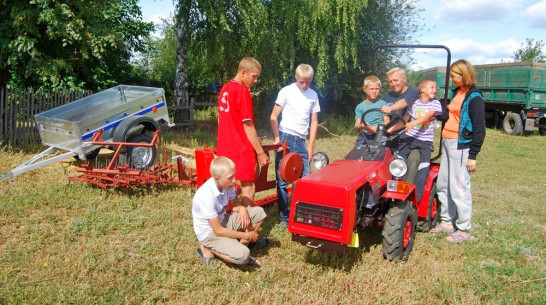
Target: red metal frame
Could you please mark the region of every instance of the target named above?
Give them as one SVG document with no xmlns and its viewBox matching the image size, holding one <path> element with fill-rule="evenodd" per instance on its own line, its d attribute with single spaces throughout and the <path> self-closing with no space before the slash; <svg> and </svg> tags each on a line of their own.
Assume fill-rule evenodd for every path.
<svg viewBox="0 0 546 305">
<path fill-rule="evenodd" d="M 153 147 L 160 142 L 160 133 L 158 129 L 154 134 L 151 143 L 108 142 L 102 141 L 102 129 L 94 133 L 92 145 L 117 147 L 111 160 L 105 168 L 95 168 L 89 164 L 83 164 L 75 170 L 82 174 L 77 177 L 68 177 L 69 181 L 76 181 L 87 182 L 105 189 L 112 188 L 129 189 L 158 184 L 181 184 L 198 188 L 211 176 L 209 170 L 210 164 L 215 157 L 215 151 L 207 147 L 195 150 L 196 168 L 189 167 L 184 164 L 181 158 L 176 158 L 176 164 L 167 163 L 167 151 L 164 152 L 163 160 L 146 169 L 140 169 L 130 168 L 127 164 L 119 165 L 118 159 L 124 147 Z M 269 163 L 258 167 L 255 182 L 256 193 L 276 188 L 276 179 L 268 180 Z M 254 200 L 255 206 L 263 206 L 271 204 L 277 201 L 277 192 Z M 284 155 L 289 145 L 285 142 L 281 144 L 267 145 L 262 146 L 268 156 L 270 151 L 278 151 L 281 147 Z"/>
</svg>

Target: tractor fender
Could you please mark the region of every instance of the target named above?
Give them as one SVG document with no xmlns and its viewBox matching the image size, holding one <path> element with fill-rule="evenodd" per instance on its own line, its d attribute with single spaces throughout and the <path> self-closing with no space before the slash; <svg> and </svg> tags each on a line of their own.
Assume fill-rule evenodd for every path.
<svg viewBox="0 0 546 305">
<path fill-rule="evenodd" d="M 412 184 L 410 192 L 406 193 L 402 193 L 390 191 L 385 191 L 381 196 L 381 198 L 386 198 L 396 200 L 404 201 L 408 200 L 412 202 L 415 207 L 417 207 L 418 206 L 416 193 L 415 188 L 416 187 Z"/>
<path fill-rule="evenodd" d="M 138 125 L 142 125 L 143 127 L 141 133 L 148 131 L 152 132 L 158 130 L 160 127 L 158 123 L 152 118 L 139 115 L 135 115 L 125 119 L 117 126 L 113 134 L 113 142 L 126 142 L 130 134 L 128 134 L 130 130 L 134 127 Z"/>
</svg>

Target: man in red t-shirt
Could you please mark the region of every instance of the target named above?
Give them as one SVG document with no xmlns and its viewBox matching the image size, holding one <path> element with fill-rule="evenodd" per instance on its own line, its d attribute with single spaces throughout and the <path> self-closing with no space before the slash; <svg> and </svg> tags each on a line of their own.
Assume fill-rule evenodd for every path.
<svg viewBox="0 0 546 305">
<path fill-rule="evenodd" d="M 244 57 L 239 64 L 237 74 L 231 81 L 223 86 L 220 92 L 218 102 L 218 122 L 217 155 L 229 158 L 236 164 L 236 179 L 240 181 L 242 194 L 242 200 L 241 205 L 246 207 L 252 205 L 255 193 L 255 184 L 254 184 L 256 160 L 263 166 L 270 161 L 263 149 L 254 126 L 253 104 L 249 89 L 256 83 L 261 71 L 261 64 L 255 59 L 251 57 Z M 250 219 L 245 208 L 240 210 L 239 215 L 244 230 L 250 223 Z"/>
</svg>

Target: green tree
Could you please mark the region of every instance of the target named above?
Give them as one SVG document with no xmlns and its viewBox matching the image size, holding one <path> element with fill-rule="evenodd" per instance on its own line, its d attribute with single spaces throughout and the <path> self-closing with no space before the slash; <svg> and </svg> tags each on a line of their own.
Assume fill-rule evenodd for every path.
<svg viewBox="0 0 546 305">
<path fill-rule="evenodd" d="M 0 85 L 12 84 L 16 86 L 32 86 L 52 88 L 81 88 L 97 90 L 125 81 L 130 81 L 131 75 L 130 59 L 133 52 L 145 50 L 144 38 L 148 36 L 154 25 L 142 21 L 140 8 L 135 0 L 112 1 L 108 0 L 83 1 L 75 0 L 17 0 L 5 1 L 0 14 Z"/>
<path fill-rule="evenodd" d="M 545 53 L 543 55 L 543 49 L 545 44 L 542 40 L 534 42 L 535 39 L 527 38 L 525 43 L 522 43 L 521 48 L 520 48 L 514 52 L 514 62 L 540 62 L 544 63 L 546 59 Z"/>
<path fill-rule="evenodd" d="M 175 71 L 172 81 L 175 86 L 176 105 L 183 106 L 189 104 L 189 97 L 185 92 L 192 92 L 212 82 L 224 83 L 234 76 L 238 61 L 245 56 L 253 56 L 262 63 L 263 70 L 258 83 L 251 89 L 255 97 L 256 109 L 268 114 L 276 94 L 281 87 L 293 81 L 294 68 L 300 63 L 310 63 L 316 70 L 313 87 L 319 91 L 324 110 L 346 114 L 352 112 L 357 101 L 363 97 L 361 89 L 363 78 L 371 73 L 372 49 L 379 44 L 413 43 L 412 35 L 418 29 L 419 13 L 411 0 L 378 0 L 374 1 L 358 0 L 257 0 L 203 1 L 179 0 L 172 32 L 164 32 L 168 35 L 178 35 L 178 40 Z M 383 76 L 389 62 L 396 62 L 404 50 L 391 50 L 381 53 L 378 75 Z M 166 68 L 165 60 L 152 60 L 152 70 L 157 71 L 156 64 Z M 166 58 L 161 54 L 157 53 L 158 58 Z M 182 122 L 186 115 L 181 114 Z M 165 36 L 165 40 L 172 39 Z"/>
</svg>

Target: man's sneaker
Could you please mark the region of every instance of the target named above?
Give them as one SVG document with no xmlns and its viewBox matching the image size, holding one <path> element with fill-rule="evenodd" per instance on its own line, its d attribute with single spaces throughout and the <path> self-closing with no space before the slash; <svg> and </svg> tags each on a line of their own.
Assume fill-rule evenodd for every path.
<svg viewBox="0 0 546 305">
<path fill-rule="evenodd" d="M 288 225 L 288 222 L 283 220 L 284 221 L 281 221 L 278 225 L 279 227 L 283 229 L 287 229 Z"/>
</svg>

